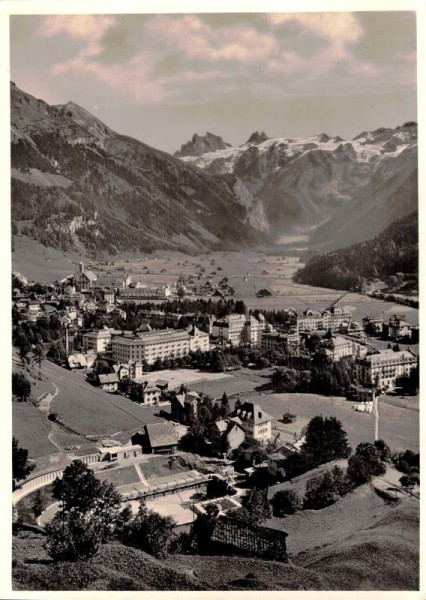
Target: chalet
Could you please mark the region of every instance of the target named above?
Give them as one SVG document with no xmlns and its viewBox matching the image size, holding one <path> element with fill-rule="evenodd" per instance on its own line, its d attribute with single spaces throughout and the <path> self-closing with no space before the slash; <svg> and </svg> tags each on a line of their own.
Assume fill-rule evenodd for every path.
<svg viewBox="0 0 426 600">
<path fill-rule="evenodd" d="M 161 389 L 155 385 L 145 382 L 143 385 L 143 391 L 142 389 L 143 397 L 143 404 L 149 405 L 158 404 L 161 398 Z"/>
<path fill-rule="evenodd" d="M 87 368 L 92 368 L 96 360 L 96 353 L 73 353 L 75 354 L 70 354 L 67 358 L 68 365 L 70 369 Z"/>
<path fill-rule="evenodd" d="M 117 392 L 119 379 L 116 373 L 109 373 L 107 374 L 102 374 L 98 375 L 98 378 L 100 386 L 103 390 L 109 393 L 113 393 Z"/>
<path fill-rule="evenodd" d="M 241 421 L 242 426 L 246 432 L 246 436 L 251 436 L 256 440 L 265 443 L 270 440 L 272 433 L 272 424 L 273 418 L 268 414 L 257 404 L 248 401 L 245 402 L 231 414 L 231 417 L 239 417 Z"/>
<path fill-rule="evenodd" d="M 189 392 L 177 394 L 171 398 L 171 419 L 183 423 L 188 423 L 197 416 L 199 403 L 201 402 L 201 398 L 196 391 L 189 391 Z"/>
</svg>

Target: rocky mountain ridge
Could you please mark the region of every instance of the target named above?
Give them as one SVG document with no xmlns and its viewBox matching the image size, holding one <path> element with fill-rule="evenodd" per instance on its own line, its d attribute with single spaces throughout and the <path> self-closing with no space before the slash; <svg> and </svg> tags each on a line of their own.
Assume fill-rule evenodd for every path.
<svg viewBox="0 0 426 600">
<path fill-rule="evenodd" d="M 219 149 L 196 156 L 184 156 L 180 160 L 213 174 L 232 174 L 242 181 L 250 192 L 260 198 L 273 235 L 277 236 L 289 232 L 307 233 L 313 246 L 330 249 L 371 238 L 396 219 L 411 213 L 417 208 L 417 123 L 408 122 L 395 128 L 380 128 L 371 132 L 364 132 L 350 140 L 344 140 L 339 136 L 330 136 L 324 133 L 304 138 L 269 138 L 265 133 L 254 132 L 243 145 Z"/>
<path fill-rule="evenodd" d="M 237 249 L 262 242 L 268 226 L 261 202 L 232 174 L 211 175 L 132 138 L 118 134 L 83 108 L 72 102 L 65 105 L 52 106 L 22 91 L 12 82 L 11 87 L 12 173 L 12 224 L 14 233 L 22 232 L 48 246 L 94 254 L 104 252 L 113 254 L 119 251 L 148 251 L 160 248 L 176 249 L 195 252 L 217 249 Z"/>
</svg>

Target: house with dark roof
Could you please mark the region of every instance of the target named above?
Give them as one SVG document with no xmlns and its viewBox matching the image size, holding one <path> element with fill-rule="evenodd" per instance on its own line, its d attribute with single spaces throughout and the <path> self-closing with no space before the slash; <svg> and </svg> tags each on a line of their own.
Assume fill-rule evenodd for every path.
<svg viewBox="0 0 426 600">
<path fill-rule="evenodd" d="M 296 451 L 289 448 L 283 446 L 273 453 L 267 456 L 268 465 L 267 469 L 269 474 L 273 476 L 278 478 L 285 477 L 285 469 L 288 459 L 296 453 Z"/>
<path fill-rule="evenodd" d="M 227 455 L 233 450 L 239 447 L 243 442 L 245 438 L 245 431 L 238 416 L 231 418 L 220 420 L 215 422 L 212 428 L 212 452 L 222 455 Z"/>
<path fill-rule="evenodd" d="M 187 424 L 192 420 L 197 417 L 199 405 L 201 401 L 201 398 L 197 392 L 193 391 L 187 391 L 189 392 L 177 394 L 171 398 L 171 416 L 172 420 Z"/>
<path fill-rule="evenodd" d="M 144 430 L 143 443 L 144 453 L 174 454 L 176 451 L 178 441 L 174 426 L 170 421 L 150 424 L 145 425 Z"/>
</svg>

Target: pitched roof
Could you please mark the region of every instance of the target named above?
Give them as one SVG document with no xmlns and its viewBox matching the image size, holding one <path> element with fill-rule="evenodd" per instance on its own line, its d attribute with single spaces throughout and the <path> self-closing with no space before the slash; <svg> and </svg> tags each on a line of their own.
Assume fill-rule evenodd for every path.
<svg viewBox="0 0 426 600">
<path fill-rule="evenodd" d="M 97 276 L 96 275 L 93 271 L 85 269 L 83 273 L 81 273 L 81 275 L 85 275 L 90 281 L 95 281 L 97 280 Z"/>
<path fill-rule="evenodd" d="M 118 383 L 118 378 L 116 373 L 110 373 L 106 374 L 102 374 L 98 375 L 99 380 L 100 384 Z"/>
<path fill-rule="evenodd" d="M 267 421 L 272 421 L 274 418 L 264 411 L 261 406 L 252 402 L 245 402 L 241 407 L 236 414 L 242 421 L 253 420 L 254 425 Z"/>
<path fill-rule="evenodd" d="M 161 446 L 177 445 L 177 437 L 172 423 L 166 421 L 162 423 L 147 424 L 145 427 L 146 431 L 151 447 L 153 448 Z"/>
</svg>

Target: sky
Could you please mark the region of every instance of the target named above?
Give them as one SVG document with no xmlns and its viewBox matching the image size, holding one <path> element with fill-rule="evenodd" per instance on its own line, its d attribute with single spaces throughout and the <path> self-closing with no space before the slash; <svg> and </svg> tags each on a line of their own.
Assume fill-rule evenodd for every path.
<svg viewBox="0 0 426 600">
<path fill-rule="evenodd" d="M 233 145 L 243 144 L 253 131 L 265 131 L 269 137 L 299 137 L 324 133 L 350 139 L 362 132 L 384 126 L 394 127 L 409 120 L 417 120 L 416 101 L 416 13 L 408 11 L 381 12 L 290 13 L 75 15 L 11 15 L 10 20 L 10 59 L 11 79 L 23 90 L 52 104 L 75 102 L 95 115 L 117 132 L 132 136 L 154 147 L 173 153 L 196 132 L 201 135 L 209 130 Z"/>
</svg>

